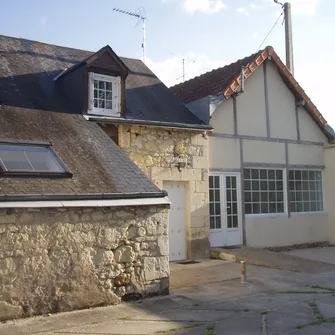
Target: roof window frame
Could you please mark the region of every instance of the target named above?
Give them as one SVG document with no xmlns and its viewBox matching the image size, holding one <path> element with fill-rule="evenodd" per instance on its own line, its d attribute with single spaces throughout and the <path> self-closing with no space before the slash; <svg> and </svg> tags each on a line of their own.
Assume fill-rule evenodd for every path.
<svg viewBox="0 0 335 335">
<path fill-rule="evenodd" d="M 23 149 L 17 151 L 29 151 L 29 148 L 43 148 L 47 150 L 46 152 L 50 153 L 54 159 L 57 164 L 64 170 L 62 171 L 38 170 L 8 170 L 4 162 L 0 159 L 0 177 L 7 177 L 30 178 L 28 177 L 37 178 L 70 178 L 74 175 L 70 171 L 66 165 L 56 153 L 50 144 L 42 143 L 35 143 L 31 141 L 27 142 L 18 142 L 0 141 L 0 147 L 17 147 Z M 27 160 L 31 165 L 31 163 L 28 157 Z"/>
</svg>

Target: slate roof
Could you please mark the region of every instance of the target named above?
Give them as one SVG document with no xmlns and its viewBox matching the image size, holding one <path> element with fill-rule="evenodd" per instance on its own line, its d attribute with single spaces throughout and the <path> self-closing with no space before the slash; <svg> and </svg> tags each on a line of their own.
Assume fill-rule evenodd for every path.
<svg viewBox="0 0 335 335">
<path fill-rule="evenodd" d="M 0 178 L 0 200 L 6 200 L 3 195 L 75 195 L 105 197 L 112 194 L 118 195 L 122 198 L 128 195 L 133 197 L 148 196 L 155 194 L 160 197 L 164 195 L 108 136 L 96 123 L 85 120 L 84 116 L 71 113 L 71 109 L 66 100 L 57 93 L 53 79 L 66 64 L 70 65 L 87 56 L 87 52 L 83 51 L 46 45 L 25 40 L 0 36 L 0 142 L 5 140 L 15 142 L 34 141 L 49 142 L 57 154 L 73 174 L 72 178 L 53 179 L 47 178 Z"/>
<path fill-rule="evenodd" d="M 334 139 L 333 132 L 329 131 L 329 127 L 327 127 L 327 122 L 320 112 L 279 57 L 271 46 L 267 46 L 266 48 L 252 55 L 239 60 L 236 62 L 221 68 L 211 71 L 180 84 L 174 86 L 170 88 L 174 93 L 178 97 L 185 103 L 193 101 L 209 95 L 213 95 L 222 94 L 227 100 L 233 95 L 240 86 L 242 81 L 242 66 L 244 69 L 244 78 L 245 80 L 262 65 L 265 60 L 269 58 L 273 61 L 277 68 L 280 75 L 287 86 L 295 96 L 297 100 L 304 101 L 304 106 L 309 114 L 310 114 L 326 137 L 331 140 Z"/>
<path fill-rule="evenodd" d="M 15 83 L 25 89 L 24 96 L 12 87 L 7 87 L 11 92 L 4 98 L 7 104 L 22 105 L 26 107 L 28 102 L 31 108 L 37 108 L 43 110 L 57 111 L 72 113 L 76 112 L 61 102 L 65 97 L 58 96 L 55 90 L 54 78 L 65 70 L 70 68 L 89 58 L 94 52 L 52 45 L 23 39 L 4 36 L 0 36 L 1 75 L 10 76 L 14 73 L 17 78 Z M 162 122 L 169 122 L 198 125 L 203 125 L 202 121 L 189 111 L 185 106 L 156 76 L 141 60 L 119 57 L 129 70 L 129 74 L 126 80 L 126 107 L 125 118 Z"/>
</svg>

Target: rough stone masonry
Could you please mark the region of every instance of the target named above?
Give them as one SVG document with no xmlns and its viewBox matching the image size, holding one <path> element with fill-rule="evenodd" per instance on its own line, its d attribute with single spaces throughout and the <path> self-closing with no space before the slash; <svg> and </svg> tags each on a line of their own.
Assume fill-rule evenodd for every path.
<svg viewBox="0 0 335 335">
<path fill-rule="evenodd" d="M 63 208 L 0 209 L 0 320 L 16 318 L 52 312 L 58 312 L 117 303 L 122 300 L 159 294 L 166 294 L 169 290 L 169 273 L 167 223 L 168 210 L 166 206 L 139 206 L 141 207 Z"/>
</svg>

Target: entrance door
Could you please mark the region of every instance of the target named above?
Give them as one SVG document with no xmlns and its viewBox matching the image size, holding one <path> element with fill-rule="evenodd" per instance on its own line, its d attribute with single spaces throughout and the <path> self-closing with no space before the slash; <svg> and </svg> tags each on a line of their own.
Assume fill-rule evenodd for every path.
<svg viewBox="0 0 335 335">
<path fill-rule="evenodd" d="M 171 202 L 171 207 L 169 211 L 169 260 L 172 261 L 186 260 L 186 216 L 185 185 L 180 182 L 165 182 L 163 187 L 168 193 L 168 197 Z"/>
<path fill-rule="evenodd" d="M 210 206 L 210 243 L 212 247 L 242 245 L 242 228 L 241 219 L 240 174 L 238 173 L 222 173 L 220 174 L 212 174 L 209 178 Z"/>
</svg>

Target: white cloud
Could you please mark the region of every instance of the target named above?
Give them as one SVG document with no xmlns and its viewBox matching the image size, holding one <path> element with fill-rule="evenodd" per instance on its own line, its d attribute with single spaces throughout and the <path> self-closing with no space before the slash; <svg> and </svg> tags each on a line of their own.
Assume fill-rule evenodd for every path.
<svg viewBox="0 0 335 335">
<path fill-rule="evenodd" d="M 259 33 L 258 32 L 254 32 L 252 35 L 252 38 L 256 38 L 254 39 L 259 38 Z"/>
<path fill-rule="evenodd" d="M 317 5 L 322 1 L 320 0 L 292 0 L 290 1 L 291 3 L 292 13 L 306 15 L 313 16 L 315 13 Z M 263 0 L 263 2 L 271 3 L 272 4 L 276 5 L 273 0 Z M 279 0 L 279 2 L 283 2 L 281 3 L 287 2 L 283 0 Z"/>
<path fill-rule="evenodd" d="M 250 8 L 254 10 L 255 9 L 258 7 L 253 3 L 251 3 L 250 6 Z"/>
<path fill-rule="evenodd" d="M 196 12 L 202 12 L 206 14 L 213 14 L 218 12 L 222 10 L 227 7 L 226 6 L 222 0 L 174 0 L 179 2 L 181 8 L 185 11 L 190 14 L 194 14 Z M 161 0 L 164 2 L 171 1 L 169 0 Z"/>
<path fill-rule="evenodd" d="M 178 83 L 182 82 L 183 78 L 182 59 L 185 58 L 185 70 L 186 80 L 194 78 L 194 77 L 217 68 L 223 66 L 227 64 L 227 62 L 223 60 L 215 60 L 211 59 L 208 55 L 204 54 L 196 54 L 191 52 L 186 55 L 182 56 L 172 56 L 168 58 L 158 61 L 154 61 L 150 59 L 147 59 L 146 63 L 149 68 L 163 81 L 165 85 L 169 87 Z"/>
<path fill-rule="evenodd" d="M 237 7 L 237 12 L 244 15 L 248 17 L 250 16 L 250 14 L 246 8 L 244 7 L 239 7 L 238 9 Z"/>
</svg>

